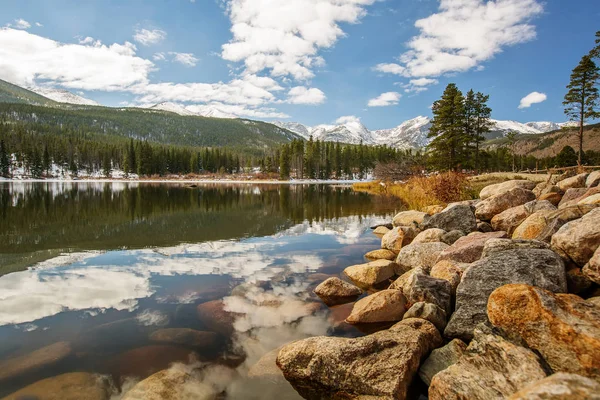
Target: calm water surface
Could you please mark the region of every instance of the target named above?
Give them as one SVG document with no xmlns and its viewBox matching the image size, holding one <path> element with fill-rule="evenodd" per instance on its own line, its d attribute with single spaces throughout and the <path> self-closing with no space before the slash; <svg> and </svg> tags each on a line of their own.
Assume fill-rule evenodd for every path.
<svg viewBox="0 0 600 400">
<path fill-rule="evenodd" d="M 292 387 L 273 376 L 270 363 L 255 365 L 262 356 L 290 341 L 316 335 L 357 336 L 362 333 L 341 322 L 349 310 L 347 306 L 327 309 L 312 292 L 315 286 L 330 275 L 336 275 L 349 265 L 364 262 L 364 253 L 378 247 L 379 239 L 370 233 L 369 226 L 389 220 L 400 205 L 391 200 L 352 191 L 349 187 L 324 185 L 241 185 L 213 184 L 190 188 L 182 184 L 81 183 L 0 183 L 0 366 L 7 367 L 18 357 L 49 345 L 65 341 L 72 350 L 62 361 L 2 380 L 0 372 L 0 397 L 43 378 L 75 371 L 97 372 L 111 377 L 117 390 L 179 361 L 200 372 L 206 386 L 225 399 L 299 399 Z M 218 331 L 218 341 L 202 348 L 152 342 L 151 333 L 166 328 L 191 328 L 202 331 Z M 229 331 L 198 315 L 198 304 L 223 304 L 226 310 L 237 313 Z"/>
</svg>

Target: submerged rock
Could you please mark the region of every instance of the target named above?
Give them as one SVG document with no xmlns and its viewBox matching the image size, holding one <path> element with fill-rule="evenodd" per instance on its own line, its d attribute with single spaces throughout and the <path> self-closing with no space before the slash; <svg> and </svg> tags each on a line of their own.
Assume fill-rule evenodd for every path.
<svg viewBox="0 0 600 400">
<path fill-rule="evenodd" d="M 402 248 L 402 249 L 398 255 L 396 261 L 401 270 L 407 270 L 415 268 L 421 268 L 428 272 L 435 263 L 440 254 L 449 247 L 447 244 L 440 242 L 433 242 L 429 243 L 412 243 Z"/>
<path fill-rule="evenodd" d="M 27 354 L 17 357 L 7 359 L 0 362 L 0 382 L 11 379 L 40 370 L 44 368 L 50 367 L 64 360 L 72 354 L 72 349 L 70 343 L 66 342 L 58 342 L 44 347 Z"/>
<path fill-rule="evenodd" d="M 571 260 L 582 268 L 590 259 L 596 250 L 600 245 L 600 208 L 596 208 L 585 215 L 581 218 L 567 223 L 560 228 L 552 237 L 552 248 L 566 260 Z"/>
<path fill-rule="evenodd" d="M 34 383 L 4 398 L 3 400 L 35 400 L 39 399 L 48 400 L 109 400 L 113 388 L 109 378 L 100 375 L 82 372 L 73 372 L 51 377 Z"/>
<path fill-rule="evenodd" d="M 555 294 L 537 287 L 520 284 L 502 286 L 491 294 L 487 308 L 488 315 L 492 324 L 500 328 L 512 337 L 520 338 L 532 349 L 538 352 L 555 372 L 568 372 L 575 373 L 596 379 L 600 379 L 600 309 L 585 301 L 576 295 L 566 294 Z"/>
<path fill-rule="evenodd" d="M 213 348 L 218 344 L 219 336 L 214 332 L 202 331 L 186 328 L 169 328 L 165 329 L 161 329 L 154 332 L 149 336 L 150 340 L 155 342 L 175 344 L 196 348 Z"/>
<path fill-rule="evenodd" d="M 429 400 L 484 400 L 503 399 L 524 388 L 532 382 L 545 378 L 546 374 L 541 366 L 537 357 L 532 351 L 514 344 L 498 336 L 477 331 L 475 337 L 468 347 L 464 355 L 453 365 L 433 376 L 429 389 Z"/>
<path fill-rule="evenodd" d="M 274 382 L 284 381 L 285 379 L 281 370 L 277 367 L 276 361 L 280 348 L 278 348 L 269 352 L 264 355 L 254 364 L 249 368 L 247 376 L 251 378 L 257 378 L 267 380 Z"/>
<path fill-rule="evenodd" d="M 281 349 L 277 358 L 277 364 L 282 370 L 285 377 L 304 398 L 311 399 L 338 398 L 356 398 L 360 396 L 370 396 L 382 398 L 404 400 L 409 386 L 419 367 L 421 360 L 442 343 L 438 330 L 430 322 L 420 319 L 408 319 L 395 324 L 392 328 L 363 337 L 353 339 L 329 337 L 313 337 L 288 344 Z"/>
<path fill-rule="evenodd" d="M 216 398 L 216 394 L 212 386 L 203 383 L 197 380 L 188 372 L 182 367 L 161 370 L 138 383 L 123 396 L 121 400 L 190 400 L 194 399 L 205 400 L 211 400 Z"/>
<path fill-rule="evenodd" d="M 600 400 L 600 383 L 585 377 L 579 375 L 566 373 L 556 373 L 532 384 L 512 395 L 507 399 L 512 400 Z"/>
<path fill-rule="evenodd" d="M 455 364 L 463 355 L 467 347 L 465 343 L 458 339 L 454 339 L 446 345 L 432 351 L 430 355 L 421 366 L 419 370 L 419 375 L 423 382 L 429 386 L 433 377 L 440 372 Z"/>
<path fill-rule="evenodd" d="M 232 334 L 234 331 L 233 325 L 237 314 L 224 310 L 225 305 L 221 299 L 208 302 L 197 305 L 197 312 L 199 320 L 209 329 L 227 336 Z"/>
<path fill-rule="evenodd" d="M 394 262 L 387 260 L 379 260 L 363 264 L 347 267 L 344 272 L 355 284 L 364 289 L 367 289 L 373 286 L 384 282 L 393 277 L 395 273 L 394 270 L 396 264 Z"/>
<path fill-rule="evenodd" d="M 129 350 L 114 357 L 109 364 L 113 374 L 123 377 L 132 377 L 145 378 L 157 372 L 167 368 L 173 363 L 177 362 L 188 363 L 193 359 L 197 359 L 197 355 L 193 350 L 179 346 L 171 345 L 149 345 Z"/>
<path fill-rule="evenodd" d="M 475 217 L 483 221 L 489 221 L 496 215 L 512 207 L 515 207 L 526 203 L 535 200 L 536 196 L 531 190 L 524 189 L 519 186 L 508 191 L 494 195 L 484 200 L 477 204 L 475 212 Z"/>
<path fill-rule="evenodd" d="M 461 282 L 458 286 L 456 294 L 456 308 L 445 330 L 445 337 L 458 338 L 467 341 L 472 338 L 473 331 L 478 324 L 488 320 L 486 310 L 489 296 L 496 289 L 502 286 L 516 282 L 530 284 L 556 292 L 567 292 L 566 272 L 563 262 L 557 254 L 550 250 L 526 249 L 516 249 L 494 253 L 489 256 L 474 263 L 463 273 Z"/>
<path fill-rule="evenodd" d="M 449 232 L 454 230 L 458 230 L 467 233 L 476 230 L 477 222 L 471 206 L 467 205 L 454 205 L 437 214 L 430 216 L 426 216 L 420 226 L 422 230 L 437 228 Z"/>
<path fill-rule="evenodd" d="M 401 320 L 407 309 L 406 305 L 407 301 L 401 290 L 384 290 L 366 297 L 356 302 L 350 315 L 346 319 L 346 323 L 354 324 L 388 322 L 395 322 Z"/>
</svg>

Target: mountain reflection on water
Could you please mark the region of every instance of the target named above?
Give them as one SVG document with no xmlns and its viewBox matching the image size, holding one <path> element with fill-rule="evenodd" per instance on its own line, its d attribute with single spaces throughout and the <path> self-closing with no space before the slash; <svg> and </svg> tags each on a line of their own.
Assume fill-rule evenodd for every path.
<svg viewBox="0 0 600 400">
<path fill-rule="evenodd" d="M 254 365 L 266 354 L 289 341 L 317 335 L 360 336 L 360 332 L 342 322 L 344 310 L 330 310 L 311 292 L 318 283 L 349 265 L 361 263 L 366 252 L 377 247 L 380 240 L 370 233 L 369 226 L 388 220 L 398 206 L 391 200 L 354 192 L 349 188 L 323 185 L 203 185 L 197 188 L 164 184 L 22 183 L 0 184 L 0 262 L 0 331 L 0 366 L 9 367 L 15 358 L 60 341 L 69 343 L 73 352 L 63 361 L 0 381 L 0 397 L 43 378 L 75 371 L 97 372 L 111 377 L 118 391 L 177 361 L 174 367 L 195 371 L 202 384 L 195 389 L 197 396 L 220 393 L 220 399 L 298 399 L 296 392 L 269 369 Z M 148 336 L 162 328 L 190 328 L 202 331 L 216 330 L 198 316 L 197 305 L 216 303 L 235 315 L 231 331 L 219 331 L 219 344 L 203 350 L 153 343 Z"/>
</svg>

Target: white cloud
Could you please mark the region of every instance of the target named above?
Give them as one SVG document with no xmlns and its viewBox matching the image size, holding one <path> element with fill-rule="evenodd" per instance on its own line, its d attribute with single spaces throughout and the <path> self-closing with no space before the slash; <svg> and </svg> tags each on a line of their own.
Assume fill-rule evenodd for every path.
<svg viewBox="0 0 600 400">
<path fill-rule="evenodd" d="M 35 22 L 35 25 L 38 27 L 44 27 L 42 26 L 44 25 L 39 22 Z"/>
<path fill-rule="evenodd" d="M 544 93 L 537 92 L 533 92 L 522 98 L 520 102 L 519 109 L 528 108 L 533 104 L 535 104 L 543 102 L 547 99 L 547 95 Z"/>
<path fill-rule="evenodd" d="M 369 100 L 368 105 L 370 107 L 382 107 L 386 106 L 397 105 L 402 95 L 397 92 L 386 92 L 375 98 Z"/>
<path fill-rule="evenodd" d="M 17 29 L 27 29 L 31 27 L 31 24 L 27 21 L 23 19 L 19 18 L 20 19 L 15 19 L 13 23 L 10 23 L 5 26 L 7 27 L 11 27 Z"/>
<path fill-rule="evenodd" d="M 359 117 L 355 116 L 341 116 L 343 117 L 339 117 L 335 122 L 335 124 L 340 125 L 345 124 L 360 123 L 361 121 Z"/>
<path fill-rule="evenodd" d="M 243 105 L 230 104 L 226 104 L 218 102 L 213 102 L 206 104 L 196 104 L 185 107 L 187 109 L 196 113 L 200 113 L 214 109 L 215 109 L 224 113 L 234 115 L 238 117 L 257 118 L 274 118 L 285 119 L 290 118 L 290 116 L 277 110 L 278 109 L 267 107 L 251 107 Z"/>
<path fill-rule="evenodd" d="M 135 41 L 145 46 L 148 46 L 160 43 L 166 38 L 167 34 L 165 31 L 158 29 L 149 30 L 147 29 L 137 29 L 133 37 Z"/>
<path fill-rule="evenodd" d="M 164 52 L 158 52 L 153 55 L 153 60 L 158 61 L 164 61 L 166 60 L 166 56 Z"/>
<path fill-rule="evenodd" d="M 366 14 L 365 7 L 377 0 L 225 0 L 228 14 L 232 24 L 231 31 L 234 39 L 222 46 L 222 57 L 227 60 L 237 62 L 244 62 L 247 71 L 254 74 L 269 69 L 272 76 L 289 76 L 301 80 L 309 79 L 314 76 L 313 69 L 324 65 L 325 61 L 318 53 L 319 49 L 332 47 L 344 33 L 338 23 L 356 23 Z"/>
<path fill-rule="evenodd" d="M 291 104 L 304 104 L 315 105 L 324 103 L 326 99 L 324 92 L 317 88 L 309 88 L 302 86 L 298 86 L 289 90 L 288 94 L 288 98 L 287 102 Z"/>
<path fill-rule="evenodd" d="M 437 79 L 423 78 L 419 78 L 417 79 L 411 79 L 408 84 L 401 85 L 404 89 L 406 93 L 420 93 L 428 90 L 428 86 L 440 83 Z"/>
<path fill-rule="evenodd" d="M 136 47 L 131 43 L 104 45 L 97 41 L 84 44 L 65 44 L 20 30 L 0 27 L 0 78 L 23 86 L 33 86 L 36 79 L 51 81 L 54 85 L 59 85 L 72 89 L 114 91 L 127 89 L 133 85 L 146 84 L 149 72 L 155 67 L 152 62 L 136 56 Z"/>
<path fill-rule="evenodd" d="M 416 22 L 415 26 L 420 30 L 420 34 L 412 38 L 407 44 L 409 50 L 399 57 L 400 64 L 380 64 L 374 68 L 381 72 L 392 73 L 409 77 L 434 77 L 448 73 L 463 72 L 476 67 L 481 63 L 492 58 L 505 47 L 532 40 L 536 37 L 535 27 L 529 23 L 530 19 L 540 14 L 544 7 L 536 0 L 441 0 L 438 12 Z"/>
<path fill-rule="evenodd" d="M 196 65 L 199 60 L 191 53 L 190 53 L 168 52 L 170 53 L 168 54 L 173 56 L 173 61 L 181 64 L 185 66 L 190 67 L 196 66 Z"/>
</svg>

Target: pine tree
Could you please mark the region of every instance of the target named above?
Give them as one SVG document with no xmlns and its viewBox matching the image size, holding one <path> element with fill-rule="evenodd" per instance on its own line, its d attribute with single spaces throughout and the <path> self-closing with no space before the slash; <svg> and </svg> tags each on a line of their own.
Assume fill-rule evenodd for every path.
<svg viewBox="0 0 600 400">
<path fill-rule="evenodd" d="M 10 166 L 8 150 L 4 140 L 0 140 L 0 176 L 4 177 L 5 178 L 9 178 L 10 170 Z"/>
<path fill-rule="evenodd" d="M 582 166 L 584 124 L 586 120 L 600 117 L 600 113 L 597 110 L 600 105 L 597 85 L 600 80 L 600 70 L 589 55 L 583 56 L 578 66 L 573 69 L 571 76 L 569 85 L 567 87 L 568 91 L 563 102 L 565 114 L 573 121 L 579 121 L 579 132 L 578 136 L 579 144 L 578 165 Z"/>
<path fill-rule="evenodd" d="M 43 170 L 46 174 L 48 174 L 51 167 L 52 160 L 51 159 L 48 148 L 47 144 L 45 144 L 42 158 Z"/>
<path fill-rule="evenodd" d="M 512 131 L 508 131 L 510 132 L 507 132 L 506 137 L 508 141 L 512 155 L 512 172 L 515 172 L 515 152 L 516 132 Z"/>
<path fill-rule="evenodd" d="M 290 175 L 290 160 L 289 147 L 286 145 L 284 145 L 281 150 L 280 157 L 280 168 L 279 166 L 280 179 L 285 180 L 289 179 Z"/>
<path fill-rule="evenodd" d="M 590 51 L 589 56 L 592 58 L 600 58 L 600 31 L 597 31 L 595 35 L 596 36 L 595 43 L 595 47 Z"/>
<path fill-rule="evenodd" d="M 433 162 L 438 167 L 450 169 L 457 169 L 463 160 L 465 147 L 468 139 L 464 132 L 464 99 L 462 94 L 455 84 L 451 83 L 446 88 L 441 99 L 433 103 L 432 111 L 434 116 L 428 137 L 433 139 L 428 146 Z"/>
<path fill-rule="evenodd" d="M 491 121 L 491 109 L 487 104 L 490 95 L 485 95 L 479 91 L 475 95 L 475 123 L 472 135 L 471 140 L 475 147 L 475 168 L 477 173 L 479 173 L 480 165 L 480 145 L 485 139 L 484 134 L 490 131 L 493 125 Z"/>
</svg>

